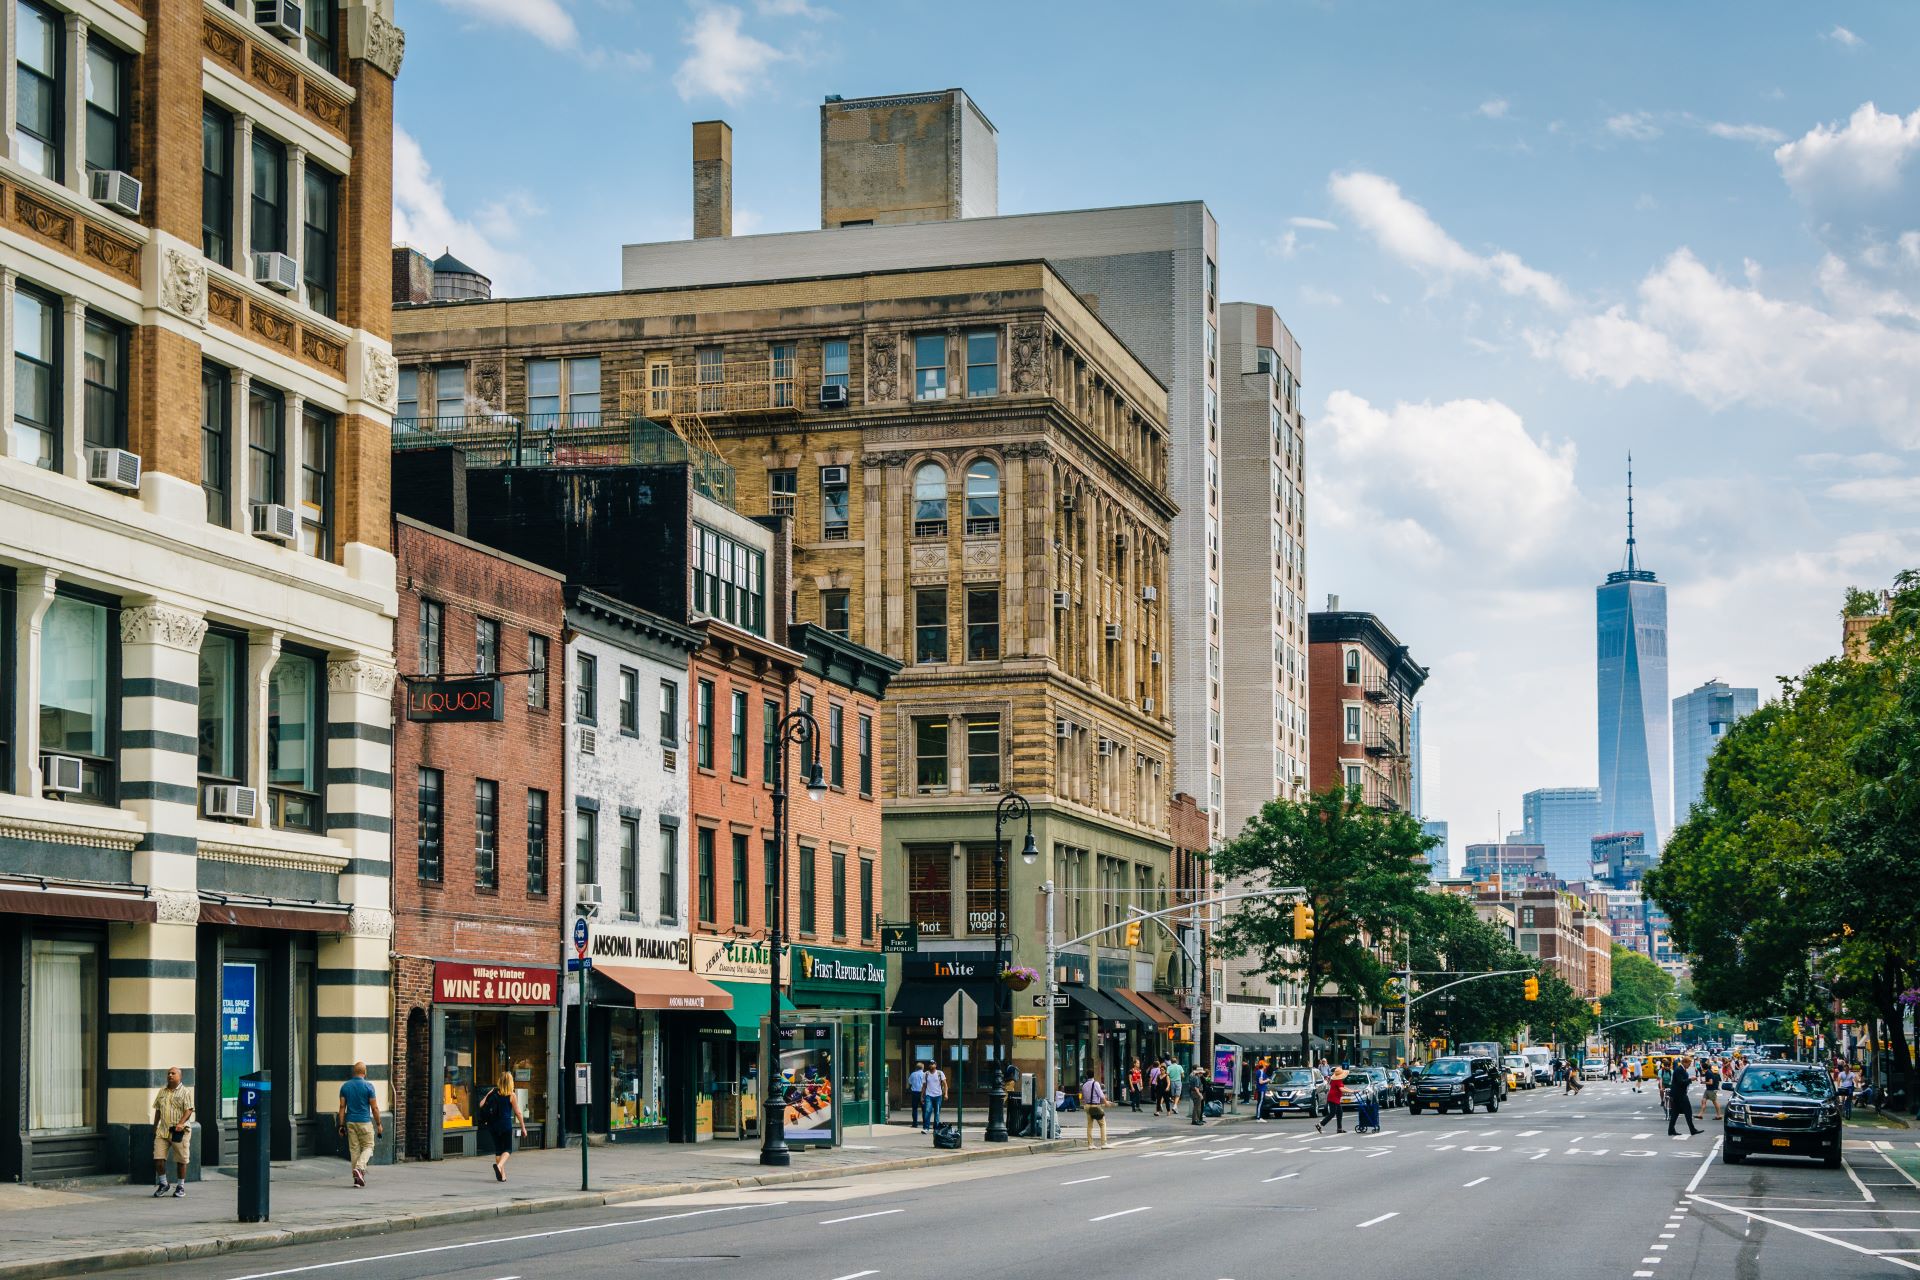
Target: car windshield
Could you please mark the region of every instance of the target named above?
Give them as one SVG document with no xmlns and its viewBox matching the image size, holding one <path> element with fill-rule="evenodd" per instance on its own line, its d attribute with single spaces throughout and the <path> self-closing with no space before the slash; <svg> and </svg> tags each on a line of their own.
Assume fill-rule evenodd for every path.
<svg viewBox="0 0 1920 1280">
<path fill-rule="evenodd" d="M 1430 1065 L 1425 1074 L 1432 1076 L 1460 1076 L 1468 1074 L 1468 1065 L 1465 1060 L 1454 1059 L 1436 1061 Z"/>
<path fill-rule="evenodd" d="M 1518 1056 L 1509 1056 L 1504 1061 L 1504 1065 L 1511 1067 L 1518 1067 L 1528 1065 L 1526 1059 Z"/>
<path fill-rule="evenodd" d="M 1802 1068 L 1784 1069 L 1748 1068 L 1739 1078 L 1737 1087 L 1742 1092 L 1766 1092 L 1826 1098 L 1831 1092 L 1831 1084 L 1826 1074 L 1820 1070 Z"/>
<path fill-rule="evenodd" d="M 1297 1086 L 1305 1086 L 1313 1083 L 1312 1071 L 1306 1068 L 1280 1072 L 1279 1083 Z"/>
</svg>

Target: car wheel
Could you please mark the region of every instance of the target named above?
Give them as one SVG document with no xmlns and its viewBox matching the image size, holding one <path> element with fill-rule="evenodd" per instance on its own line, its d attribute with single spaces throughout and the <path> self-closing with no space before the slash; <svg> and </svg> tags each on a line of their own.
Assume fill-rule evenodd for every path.
<svg viewBox="0 0 1920 1280">
<path fill-rule="evenodd" d="M 1837 1146 L 1833 1151 L 1826 1153 L 1823 1157 L 1823 1164 L 1828 1168 L 1840 1168 L 1842 1163 L 1842 1152 Z"/>
<path fill-rule="evenodd" d="M 1498 1111 L 1499 1107 L 1499 1098 L 1495 1095 L 1489 1095 L 1486 1109 L 1490 1114 Z"/>
<path fill-rule="evenodd" d="M 1722 1158 L 1724 1163 L 1728 1165 L 1738 1165 L 1744 1163 L 1746 1158 L 1745 1153 L 1740 1151 L 1737 1147 L 1731 1144 L 1727 1144 L 1723 1148 Z"/>
<path fill-rule="evenodd" d="M 1419 1116 L 1422 1112 L 1422 1107 L 1416 1104 L 1410 1103 L 1408 1107 L 1409 1115 L 1414 1116 Z"/>
</svg>

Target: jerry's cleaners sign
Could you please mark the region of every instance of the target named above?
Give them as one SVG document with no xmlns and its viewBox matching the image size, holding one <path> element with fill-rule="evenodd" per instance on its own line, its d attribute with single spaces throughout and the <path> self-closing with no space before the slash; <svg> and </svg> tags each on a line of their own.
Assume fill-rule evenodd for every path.
<svg viewBox="0 0 1920 1280">
<path fill-rule="evenodd" d="M 436 962 L 434 969 L 435 1003 L 456 1004 L 529 1005 L 550 1006 L 556 1004 L 557 972 L 553 970 L 502 965 Z"/>
</svg>

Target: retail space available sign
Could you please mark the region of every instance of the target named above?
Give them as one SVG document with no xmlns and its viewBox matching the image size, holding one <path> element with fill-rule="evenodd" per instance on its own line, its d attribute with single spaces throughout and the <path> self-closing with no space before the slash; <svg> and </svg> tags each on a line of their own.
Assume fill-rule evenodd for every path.
<svg viewBox="0 0 1920 1280">
<path fill-rule="evenodd" d="M 504 965 L 436 962 L 434 969 L 434 996 L 436 1003 L 550 1006 L 556 1003 L 558 977 L 557 970 Z"/>
<path fill-rule="evenodd" d="M 428 722 L 499 722 L 505 717 L 501 682 L 498 678 L 458 680 L 408 680 L 406 686 L 407 719 L 411 721 Z"/>
</svg>

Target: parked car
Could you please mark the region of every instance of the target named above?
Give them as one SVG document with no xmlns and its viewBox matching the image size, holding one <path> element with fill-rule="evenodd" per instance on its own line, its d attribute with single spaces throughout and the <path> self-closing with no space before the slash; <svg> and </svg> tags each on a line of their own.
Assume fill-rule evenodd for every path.
<svg viewBox="0 0 1920 1280">
<path fill-rule="evenodd" d="M 1282 1067 L 1275 1070 L 1260 1109 L 1260 1118 L 1265 1119 L 1282 1117 L 1291 1114 L 1302 1114 L 1316 1119 L 1326 1113 L 1327 1082 L 1318 1069 L 1301 1067 Z"/>
<path fill-rule="evenodd" d="M 1583 1079 L 1607 1078 L 1609 1072 L 1609 1065 L 1606 1059 L 1598 1057 L 1588 1057 L 1582 1065 L 1581 1072 Z"/>
<path fill-rule="evenodd" d="M 1842 1161 L 1842 1107 L 1827 1073 L 1818 1067 L 1788 1063 L 1760 1063 L 1744 1068 L 1734 1082 L 1731 1094 L 1724 1099 L 1723 1161 L 1728 1164 L 1742 1164 L 1749 1155 L 1801 1155 L 1821 1158 L 1828 1168 L 1838 1168 Z"/>
<path fill-rule="evenodd" d="M 1531 1089 L 1537 1087 L 1531 1064 L 1521 1055 L 1514 1054 L 1503 1057 L 1501 1065 L 1508 1078 L 1509 1089 Z"/>
<path fill-rule="evenodd" d="M 1378 1105 L 1384 1108 L 1402 1105 L 1405 1100 L 1404 1088 L 1393 1070 L 1383 1067 L 1360 1068 L 1354 1075 L 1364 1075 L 1373 1091 Z"/>
<path fill-rule="evenodd" d="M 1447 1056 L 1435 1059 L 1421 1072 L 1408 1106 L 1410 1115 L 1418 1115 L 1429 1105 L 1442 1112 L 1456 1106 L 1468 1114 L 1476 1104 L 1483 1105 L 1489 1113 L 1497 1112 L 1501 1099 L 1500 1071 L 1492 1057 Z"/>
</svg>

